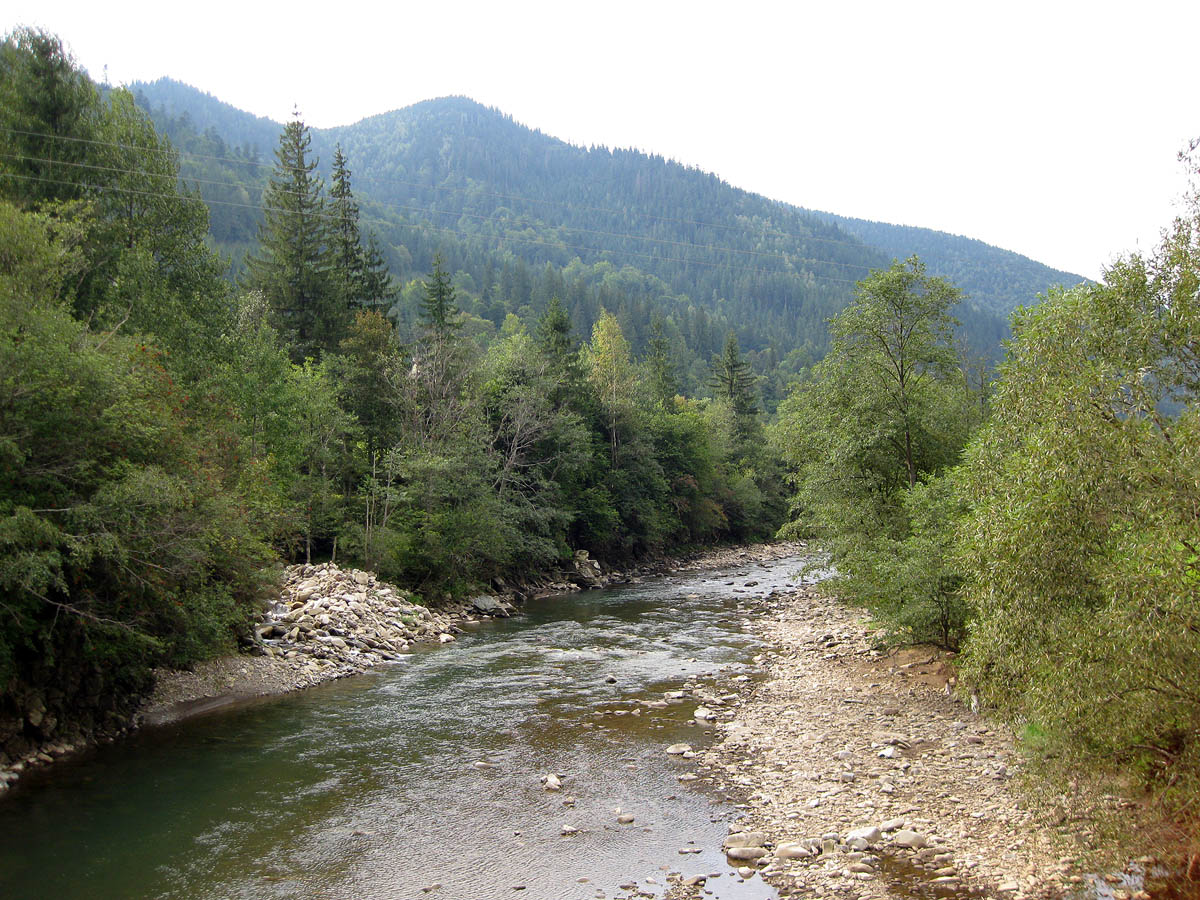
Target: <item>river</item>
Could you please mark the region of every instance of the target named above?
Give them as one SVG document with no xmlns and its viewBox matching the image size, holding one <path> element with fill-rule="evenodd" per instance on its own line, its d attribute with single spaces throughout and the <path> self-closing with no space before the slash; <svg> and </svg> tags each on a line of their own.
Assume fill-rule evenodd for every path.
<svg viewBox="0 0 1200 900">
<path fill-rule="evenodd" d="M 0 898 L 330 898 L 591 900 L 629 895 L 632 882 L 645 894 L 662 896 L 668 872 L 713 874 L 706 887 L 717 900 L 768 900 L 776 894 L 757 877 L 742 881 L 717 848 L 738 811 L 696 782 L 680 783 L 689 761 L 664 753 L 671 743 L 705 744 L 712 729 L 692 720 L 696 699 L 657 708 L 644 705 L 686 685 L 736 687 L 754 678 L 758 642 L 746 629 L 745 598 L 787 587 L 802 561 L 794 557 L 531 601 L 518 618 L 479 623 L 452 645 L 424 648 L 372 673 L 284 697 L 253 701 L 136 735 L 26 776 L 0 802 Z M 564 777 L 561 792 L 544 791 L 540 778 L 551 771 Z M 634 824 L 618 825 L 617 813 L 633 814 Z"/>
</svg>

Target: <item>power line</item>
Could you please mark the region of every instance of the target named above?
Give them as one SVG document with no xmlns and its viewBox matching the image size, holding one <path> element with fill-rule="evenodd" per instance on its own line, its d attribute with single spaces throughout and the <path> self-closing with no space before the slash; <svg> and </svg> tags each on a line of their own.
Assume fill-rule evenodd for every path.
<svg viewBox="0 0 1200 900">
<path fill-rule="evenodd" d="M 550 228 L 560 228 L 578 233 L 625 239 L 718 253 L 742 254 L 774 260 L 784 265 L 808 264 L 820 266 L 829 266 L 869 272 L 872 268 L 864 265 L 812 258 L 796 257 L 784 254 L 654 238 L 625 232 L 613 232 L 547 223 Z M 169 178 L 174 182 L 178 179 L 173 174 L 134 169 L 13 154 L 0 153 L 0 158 L 42 163 L 123 175 L 139 175 L 151 178 Z M 505 220 L 492 216 L 447 210 L 443 211 L 388 202 L 371 200 L 372 204 L 389 209 L 429 216 L 448 215 L 471 218 L 500 225 L 505 224 Z M 670 257 L 601 248 L 577 248 L 597 253 L 611 252 L 637 255 L 651 260 L 684 262 L 754 271 L 770 271 L 690 259 Z M 181 179 L 186 183 L 202 184 L 227 188 L 256 189 L 260 186 L 241 182 L 230 182 L 207 179 Z M 210 203 L 251 207 L 251 205 L 213 199 Z M 408 223 L 395 223 L 388 220 L 377 219 L 373 221 L 406 227 Z M 299 192 L 280 188 L 285 195 L 300 196 Z M 472 236 L 481 236 L 474 233 L 455 229 L 456 233 Z M 275 208 L 258 206 L 263 211 Z"/>
<path fill-rule="evenodd" d="M 21 135 L 165 154 L 191 159 L 215 161 L 274 170 L 279 169 L 292 172 L 299 171 L 299 167 L 281 165 L 225 156 L 202 154 L 171 147 L 153 147 L 0 127 L 4 131 Z M 360 178 L 375 183 L 392 184 L 426 190 L 478 195 L 533 204 L 563 208 L 558 201 L 536 199 L 517 195 L 450 186 L 437 186 L 377 175 L 360 173 Z M 797 234 L 780 230 L 768 230 L 764 228 L 760 233 L 763 237 L 772 237 L 849 247 L 860 250 L 869 247 L 865 243 Z M 635 216 L 650 220 L 742 232 L 749 231 L 744 226 L 716 223 L 662 216 L 641 212 L 632 212 Z M 630 211 L 577 204 L 576 209 L 621 216 L 628 215 Z M 724 248 L 731 252 L 760 253 L 765 251 L 737 250 L 733 248 Z M 639 235 L 625 234 L 624 236 L 639 239 Z M 664 240 L 646 236 L 645 240 Z"/>
<path fill-rule="evenodd" d="M 83 188 L 100 192 L 113 192 L 154 198 L 257 210 L 263 212 L 290 213 L 287 209 L 233 201 L 211 200 L 184 195 L 142 190 L 114 185 L 83 183 L 30 175 L 0 172 L 0 177 L 4 177 Z M 506 235 L 483 235 L 430 223 L 412 223 L 398 222 L 361 215 L 360 220 L 395 227 L 434 230 L 473 239 L 494 240 L 500 243 L 513 242 L 537 245 L 559 250 L 572 250 L 603 255 L 618 252 L 604 248 L 586 247 L 531 238 L 523 238 Z M 660 256 L 632 251 L 619 251 L 620 255 L 642 258 L 657 262 L 673 262 L 767 275 L 780 273 L 771 270 L 691 259 Z M 796 274 L 814 280 L 851 285 L 858 282 L 805 272 Z M 337 216 L 327 213 L 313 213 L 314 218 L 337 220 Z"/>
</svg>

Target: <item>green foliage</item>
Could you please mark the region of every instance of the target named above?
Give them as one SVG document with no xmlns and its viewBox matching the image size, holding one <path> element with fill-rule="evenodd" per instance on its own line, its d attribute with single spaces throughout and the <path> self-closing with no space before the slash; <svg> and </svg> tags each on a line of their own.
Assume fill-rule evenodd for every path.
<svg viewBox="0 0 1200 900">
<path fill-rule="evenodd" d="M 443 268 L 440 255 L 434 257 L 432 276 L 424 283 L 424 293 L 421 303 L 421 320 L 424 327 L 438 339 L 445 339 L 462 326 L 455 297 L 455 291 L 449 275 Z"/>
<path fill-rule="evenodd" d="M 1008 358 L 1000 370 L 991 421 L 971 448 L 966 488 L 972 511 L 964 526 L 962 548 L 971 575 L 966 592 L 980 612 L 966 655 L 967 671 L 983 697 L 1013 719 L 1035 721 L 1046 733 L 1046 745 L 1070 767 L 1083 761 L 1142 772 L 1192 817 L 1200 779 L 1200 597 L 1197 570 L 1200 434 L 1195 336 L 1200 330 L 1197 284 L 1200 280 L 1200 207 L 1193 201 L 1188 219 L 1180 219 L 1154 259 L 1126 258 L 1108 270 L 1104 283 L 1053 292 L 1040 306 L 1018 312 Z"/>
<path fill-rule="evenodd" d="M 334 267 L 344 303 L 351 308 L 387 309 L 396 293 L 374 233 L 364 247 L 359 224 L 359 208 L 351 187 L 351 176 L 346 159 L 339 144 L 334 153 L 329 209 L 332 220 L 332 251 Z"/>
<path fill-rule="evenodd" d="M 371 460 L 379 452 L 395 443 L 398 437 L 393 414 L 394 406 L 389 395 L 402 367 L 403 357 L 392 326 L 377 310 L 358 310 L 346 338 L 341 343 L 339 355 L 331 359 L 331 364 L 339 369 L 336 379 L 341 388 L 344 407 L 354 415 L 366 443 L 365 448 L 366 459 Z"/>
<path fill-rule="evenodd" d="M 308 128 L 298 116 L 285 126 L 277 146 L 275 171 L 263 195 L 263 220 L 259 230 L 259 251 L 247 260 L 247 287 L 260 291 L 269 303 L 279 330 L 286 335 L 293 360 L 300 361 L 334 349 L 344 336 L 349 319 L 349 308 L 337 274 L 330 223 L 321 179 L 315 172 L 317 160 L 310 155 L 311 137 Z"/>
<path fill-rule="evenodd" d="M 835 341 L 830 353 L 783 404 L 772 438 L 790 469 L 795 489 L 788 533 L 815 533 L 823 539 L 838 571 L 841 592 L 881 613 L 903 637 L 956 646 L 965 620 L 965 610 L 956 608 L 955 577 L 941 551 L 952 532 L 938 533 L 940 527 L 952 529 L 952 496 L 936 476 L 955 464 L 978 417 L 978 406 L 962 372 L 952 341 L 954 321 L 948 313 L 959 295 L 949 283 L 927 276 L 919 260 L 912 259 L 872 275 L 861 284 L 858 299 L 830 324 Z"/>
<path fill-rule="evenodd" d="M 266 561 L 263 546 L 248 529 L 237 501 L 222 490 L 222 473 L 211 464 L 213 447 L 205 430 L 193 427 L 179 390 L 152 347 L 111 333 L 95 334 L 71 317 L 62 299 L 61 275 L 78 261 L 53 240 L 45 221 L 0 203 L 0 245 L 7 249 L 0 270 L 0 391 L 7 400 L 0 410 L 0 582 L 5 598 L 0 643 L 0 681 L 13 685 L 38 662 L 70 646 L 82 646 L 80 665 L 111 666 L 110 678 L 125 678 L 155 662 L 182 664 L 231 646 L 235 633 L 247 627 L 260 595 L 257 571 Z"/>
<path fill-rule="evenodd" d="M 906 643 L 930 643 L 956 651 L 962 644 L 971 615 L 971 607 L 962 596 L 965 569 L 957 553 L 958 529 L 967 510 L 955 482 L 958 470 L 950 470 L 925 480 L 902 492 L 897 517 L 905 523 L 901 536 L 880 535 L 870 543 L 857 543 L 849 547 L 839 566 L 841 589 L 872 609 L 888 625 L 890 639 Z"/>
<path fill-rule="evenodd" d="M 742 357 L 736 334 L 730 330 L 721 354 L 713 358 L 710 384 L 714 391 L 714 396 L 729 403 L 736 415 L 741 418 L 751 418 L 758 413 L 758 404 L 755 394 L 755 379 L 749 367 Z"/>
<path fill-rule="evenodd" d="M 671 408 L 679 387 L 669 340 L 664 331 L 664 324 L 660 315 L 651 318 L 651 336 L 648 342 L 648 353 L 646 359 L 646 378 L 651 396 L 665 408 Z"/>
<path fill-rule="evenodd" d="M 634 398 L 635 371 L 629 345 L 616 318 L 605 311 L 596 322 L 591 341 L 584 356 L 588 380 L 597 398 L 604 417 L 610 445 L 611 465 L 616 468 L 622 440 L 622 431 L 630 430 L 635 409 Z"/>
<path fill-rule="evenodd" d="M 2 192 L 13 202 L 26 208 L 57 200 L 75 200 L 84 197 L 83 182 L 87 181 L 88 142 L 98 137 L 100 105 L 97 91 L 56 36 L 35 28 L 21 27 L 7 35 L 0 49 L 0 172 L 3 176 Z"/>
<path fill-rule="evenodd" d="M 116 328 L 154 337 L 156 345 L 172 354 L 171 366 L 177 373 L 188 367 L 199 369 L 211 362 L 218 336 L 228 327 L 231 308 L 227 287 L 217 278 L 221 265 L 207 247 L 207 209 L 199 198 L 178 190 L 179 163 L 175 151 L 157 135 L 149 119 L 126 90 L 110 91 L 104 101 L 55 37 L 28 29 L 18 29 L 0 45 L 0 180 L 0 194 L 19 205 L 52 213 L 65 240 L 80 251 L 82 259 L 71 294 L 75 313 L 99 328 Z"/>
</svg>

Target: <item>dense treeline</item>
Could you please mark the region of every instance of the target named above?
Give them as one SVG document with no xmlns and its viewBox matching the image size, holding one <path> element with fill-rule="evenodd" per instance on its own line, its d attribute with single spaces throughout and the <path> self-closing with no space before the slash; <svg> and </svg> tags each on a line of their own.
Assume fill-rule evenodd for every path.
<svg viewBox="0 0 1200 900">
<path fill-rule="evenodd" d="M 277 561 L 332 555 L 364 564 L 432 599 L 503 575 L 553 565 L 579 547 L 614 561 L 695 542 L 767 536 L 785 517 L 784 471 L 792 486 L 787 532 L 820 536 L 830 554 L 842 593 L 875 609 L 893 641 L 928 641 L 962 651 L 964 680 L 980 699 L 1018 726 L 1029 748 L 1066 771 L 1145 784 L 1194 846 L 1200 785 L 1199 453 L 1200 199 L 1196 192 L 1155 255 L 1119 261 L 1100 284 L 1077 284 L 1016 312 L 1006 358 L 991 379 L 985 351 L 967 349 L 956 317 L 972 314 L 957 288 L 915 256 L 885 266 L 877 252 L 791 207 L 765 215 L 761 201 L 703 175 L 631 152 L 569 148 L 466 101 L 438 101 L 315 138 L 297 117 L 278 135 L 273 163 L 178 116 L 165 126 L 190 155 L 192 189 L 182 185 L 180 155 L 126 90 L 98 92 L 53 36 L 23 28 L 0 45 L 0 704 L 35 738 L 50 736 L 59 713 L 122 708 L 157 663 L 183 664 L 231 648 L 255 617 Z M 232 267 L 211 252 L 207 199 L 237 257 Z M 696 268 L 715 253 L 766 254 L 759 263 Z M 374 170 L 371 200 L 358 201 L 353 166 Z M 694 210 L 694 219 L 647 216 L 645 208 Z M 565 214 L 554 183 L 570 185 L 578 201 Z M 763 414 L 779 404 L 779 420 L 764 433 Z"/>
<path fill-rule="evenodd" d="M 355 161 L 365 214 L 379 233 L 381 249 L 396 276 L 410 283 L 430 270 L 435 253 L 454 276 L 463 309 L 499 326 L 510 312 L 532 330 L 551 293 L 543 287 L 548 276 L 567 282 L 575 293 L 558 290 L 579 333 L 589 334 L 602 306 L 617 315 L 636 353 L 644 352 L 655 313 L 671 341 L 684 392 L 703 393 L 708 361 L 733 329 L 754 372 L 763 378 L 763 407 L 772 413 L 794 375 L 824 354 L 828 344 L 827 319 L 848 303 L 855 283 L 871 270 L 919 251 L 888 246 L 883 252 L 817 215 L 734 188 L 711 175 L 636 151 L 574 147 L 517 124 L 508 117 L 462 98 L 444 98 L 313 134 L 313 147 L 326 173 L 338 144 Z M 1012 305 L 997 301 L 990 292 L 1032 282 L 1030 296 L 1056 282 L 1060 273 L 979 243 L 961 254 L 971 287 L 957 311 L 961 333 L 978 354 L 994 359 L 1007 332 L 1005 318 Z M 215 129 L 236 147 L 262 129 L 261 122 L 180 84 L 160 81 L 137 88 L 156 121 L 180 146 L 197 144 L 197 128 Z M 215 238 L 225 253 L 241 254 L 240 238 L 223 230 L 226 166 L 205 156 L 184 156 L 184 172 L 212 202 Z M 262 177 L 241 183 L 262 190 Z"/>
<path fill-rule="evenodd" d="M 789 462 L 796 488 L 791 529 L 817 532 L 827 541 L 842 593 L 875 609 L 897 641 L 929 641 L 962 650 L 964 680 L 976 697 L 1015 724 L 1027 749 L 1053 773 L 1107 791 L 1142 793 L 1163 832 L 1161 850 L 1196 861 L 1200 842 L 1200 482 L 1200 179 L 1196 180 L 1186 208 L 1152 256 L 1133 255 L 1112 265 L 1102 282 L 1053 291 L 1037 305 L 1015 312 L 1012 339 L 993 385 L 985 385 L 954 351 L 948 314 L 954 293 L 947 283 L 926 277 L 915 259 L 864 281 L 856 303 L 835 319 L 832 352 L 785 403 L 772 437 Z M 1199 175 L 1194 156 L 1186 156 L 1192 177 Z"/>
<path fill-rule="evenodd" d="M 932 274 L 948 279 L 981 306 L 1006 318 L 1019 306 L 1028 305 L 1032 298 L 1054 286 L 1070 287 L 1086 280 L 1076 275 L 1055 269 L 1015 253 L 992 246 L 978 240 L 925 228 L 897 225 L 828 214 L 822 214 L 842 228 L 892 257 L 903 259 L 913 255 L 919 256 Z M 976 344 L 981 351 L 986 345 Z"/>
<path fill-rule="evenodd" d="M 151 664 L 181 665 L 232 648 L 258 614 L 274 561 L 322 555 L 368 565 L 431 600 L 487 582 L 495 576 L 556 565 L 579 547 L 613 561 L 699 542 L 769 536 L 782 518 L 781 480 L 764 447 L 755 380 L 733 336 L 727 338 L 709 399 L 682 397 L 669 330 L 657 318 L 636 353 L 620 322 L 622 303 L 646 302 L 621 287 L 642 277 L 596 269 L 591 292 L 546 271 L 537 312 L 486 320 L 461 309 L 459 282 L 435 255 L 428 275 L 401 286 L 393 279 L 355 198 L 350 157 L 337 149 L 330 183 L 317 172 L 308 131 L 298 119 L 284 128 L 264 194 L 269 201 L 238 286 L 208 246 L 208 211 L 198 195 L 180 186 L 178 154 L 125 90 L 99 92 L 51 34 L 21 28 L 0 45 L 0 525 L 0 720 L 21 722 L 29 740 L 47 737 L 67 711 L 117 709 L 143 686 Z M 591 332 L 577 337 L 565 304 L 579 298 L 596 305 Z"/>
</svg>

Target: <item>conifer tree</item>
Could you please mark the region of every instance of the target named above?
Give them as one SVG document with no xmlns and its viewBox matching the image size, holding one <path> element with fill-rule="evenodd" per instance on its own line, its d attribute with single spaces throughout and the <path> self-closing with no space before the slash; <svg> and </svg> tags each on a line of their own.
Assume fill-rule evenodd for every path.
<svg viewBox="0 0 1200 900">
<path fill-rule="evenodd" d="M 454 288 L 449 275 L 443 268 L 440 254 L 435 254 L 434 267 L 429 280 L 425 282 L 420 312 L 422 324 L 438 339 L 445 339 L 449 337 L 461 327 Z"/>
<path fill-rule="evenodd" d="M 571 320 L 561 300 L 555 295 L 538 321 L 535 340 L 537 348 L 548 364 L 548 369 L 555 381 L 552 403 L 557 407 L 569 406 L 578 397 L 583 380 L 583 374 L 579 358 L 577 342 L 572 334 Z"/>
<path fill-rule="evenodd" d="M 544 313 L 538 321 L 536 338 L 538 347 L 544 355 L 553 360 L 559 361 L 574 352 L 576 348 L 571 335 L 571 323 L 567 312 L 559 297 L 553 296 Z"/>
<path fill-rule="evenodd" d="M 351 188 L 351 174 L 339 143 L 334 150 L 330 194 L 331 232 L 333 261 L 348 302 L 353 306 L 360 305 L 363 287 L 365 259 L 359 226 L 359 209 Z"/>
<path fill-rule="evenodd" d="M 669 406 L 678 391 L 678 381 L 670 355 L 670 343 L 664 332 L 662 317 L 656 314 L 651 319 L 651 336 L 649 342 L 649 353 L 646 360 L 650 386 L 654 397 L 665 406 Z"/>
<path fill-rule="evenodd" d="M 362 305 L 368 308 L 375 308 L 385 314 L 396 296 L 398 291 L 392 280 L 390 271 L 381 251 L 375 233 L 370 233 L 364 253 L 362 279 Z"/>
<path fill-rule="evenodd" d="M 712 364 L 713 373 L 709 383 L 718 398 L 727 400 L 738 417 L 752 417 L 758 413 L 758 405 L 756 395 L 756 378 L 752 373 L 749 366 L 742 357 L 736 334 L 730 330 L 727 336 L 722 353 L 718 356 L 714 356 Z"/>
<path fill-rule="evenodd" d="M 340 144 L 335 147 L 330 194 L 331 244 L 334 266 L 345 304 L 351 309 L 380 309 L 389 306 L 396 293 L 388 268 L 374 234 L 370 234 L 365 247 L 359 222 L 360 210 L 352 191 L 350 170 Z"/>
<path fill-rule="evenodd" d="M 318 160 L 309 156 L 311 140 L 308 128 L 298 115 L 284 127 L 277 149 L 275 169 L 263 196 L 264 218 L 259 230 L 259 251 L 247 260 L 249 288 L 261 290 L 271 307 L 277 325 L 288 340 L 293 359 L 319 356 L 323 351 L 336 349 L 348 326 L 349 314 L 336 280 L 332 238 L 322 179 L 315 172 Z"/>
</svg>

